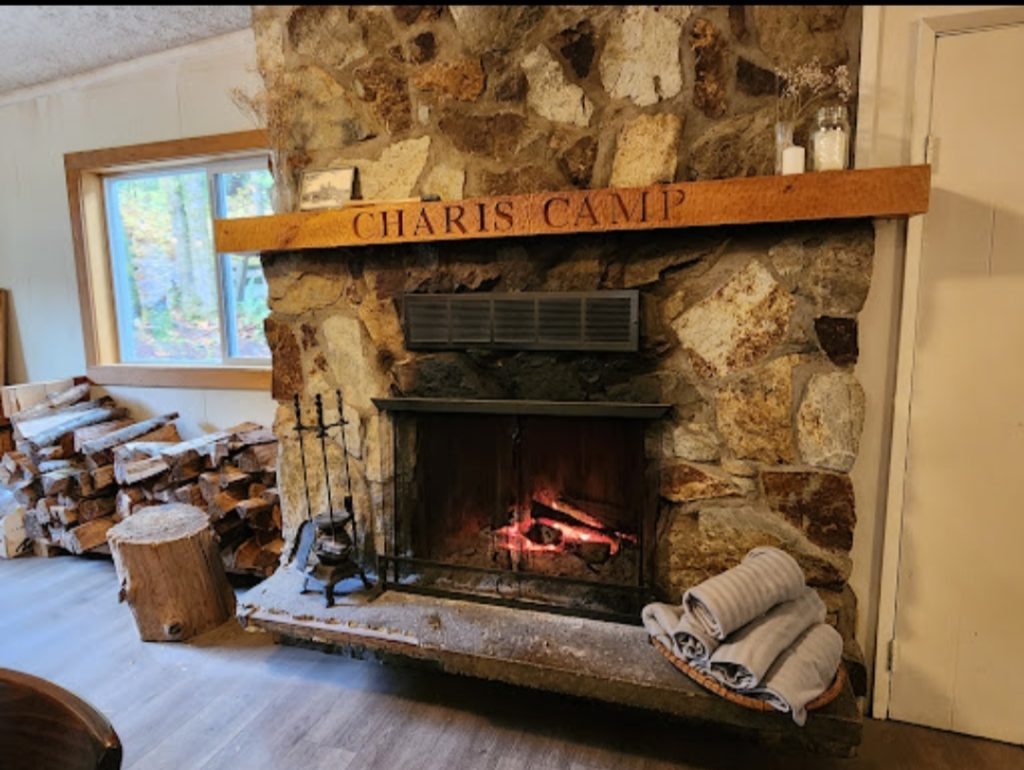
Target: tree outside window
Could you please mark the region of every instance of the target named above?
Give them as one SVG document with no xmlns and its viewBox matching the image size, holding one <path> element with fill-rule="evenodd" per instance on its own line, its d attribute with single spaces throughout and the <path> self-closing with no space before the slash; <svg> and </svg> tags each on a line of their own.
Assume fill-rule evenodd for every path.
<svg viewBox="0 0 1024 770">
<path fill-rule="evenodd" d="M 267 215 L 272 213 L 271 197 L 272 179 L 263 156 L 184 167 L 165 168 L 107 176 L 104 182 L 121 362 L 130 363 L 204 364 L 263 364 L 271 357 L 262 331 L 267 311 L 267 288 L 257 254 L 215 254 L 212 231 L 212 219 Z"/>
</svg>

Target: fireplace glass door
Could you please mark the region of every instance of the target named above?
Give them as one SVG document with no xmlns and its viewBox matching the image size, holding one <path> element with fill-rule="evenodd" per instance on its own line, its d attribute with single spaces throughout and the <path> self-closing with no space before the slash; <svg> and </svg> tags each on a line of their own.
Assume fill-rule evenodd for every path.
<svg viewBox="0 0 1024 770">
<path fill-rule="evenodd" d="M 614 615 L 636 620 L 645 585 L 645 531 L 651 522 L 643 420 L 604 417 L 439 413 L 395 413 L 396 497 L 390 580 L 408 589 L 489 601 L 504 602 L 583 615 Z"/>
</svg>

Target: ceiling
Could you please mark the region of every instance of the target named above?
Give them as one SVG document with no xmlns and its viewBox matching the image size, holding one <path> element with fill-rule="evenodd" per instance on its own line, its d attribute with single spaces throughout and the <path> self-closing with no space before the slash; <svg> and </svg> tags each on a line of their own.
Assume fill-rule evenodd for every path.
<svg viewBox="0 0 1024 770">
<path fill-rule="evenodd" d="M 0 7 L 0 94 L 21 88 L 65 77 L 248 27 L 251 22 L 250 6 L 6 6 Z"/>
</svg>

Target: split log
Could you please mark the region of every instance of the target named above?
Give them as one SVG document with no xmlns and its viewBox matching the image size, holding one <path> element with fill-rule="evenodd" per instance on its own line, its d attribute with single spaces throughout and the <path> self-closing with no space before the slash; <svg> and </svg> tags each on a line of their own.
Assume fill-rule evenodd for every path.
<svg viewBox="0 0 1024 770">
<path fill-rule="evenodd" d="M 55 518 L 59 521 L 61 525 L 67 528 L 71 527 L 78 523 L 78 515 L 77 508 L 59 505 L 55 505 L 50 507 L 50 512 L 51 518 Z"/>
<path fill-rule="evenodd" d="M 56 497 L 57 495 L 66 494 L 70 491 L 73 482 L 78 473 L 77 469 L 71 468 L 66 468 L 44 473 L 40 477 L 41 488 L 43 495 L 50 497 Z"/>
<path fill-rule="evenodd" d="M 167 476 L 166 483 L 176 485 L 186 481 L 190 481 L 199 477 L 203 470 L 205 465 L 203 458 L 192 453 L 188 453 L 179 456 L 177 461 L 171 464 Z M 166 462 L 165 455 L 160 456 Z"/>
<path fill-rule="evenodd" d="M 257 529 L 264 530 L 273 528 L 273 520 L 272 516 L 273 508 L 273 504 L 259 498 L 244 500 L 237 505 L 235 509 L 239 516 L 243 519 L 251 526 Z"/>
<path fill-rule="evenodd" d="M 73 435 L 75 453 L 81 453 L 84 444 L 95 439 L 134 424 L 134 421 L 130 419 L 119 420 L 101 423 L 76 430 Z"/>
<path fill-rule="evenodd" d="M 176 444 L 162 452 L 161 457 L 171 466 L 190 463 L 200 460 L 210 469 L 216 468 L 228 457 L 231 434 L 225 431 L 207 434 L 194 439 Z"/>
<path fill-rule="evenodd" d="M 70 457 L 66 459 L 63 446 L 55 446 L 42 448 L 35 452 L 35 459 L 41 464 L 48 462 L 65 460 L 70 461 Z"/>
<path fill-rule="evenodd" d="M 232 450 L 241 449 L 245 447 L 276 442 L 277 438 L 273 431 L 267 428 L 249 423 L 238 426 L 230 430 L 234 433 L 231 443 Z M 254 427 L 244 430 L 237 430 L 240 428 L 248 428 L 250 425 Z"/>
<path fill-rule="evenodd" d="M 110 496 L 79 500 L 77 507 L 79 519 L 84 522 L 109 515 L 114 513 L 116 505 L 116 497 L 112 495 Z"/>
<path fill-rule="evenodd" d="M 207 503 L 213 500 L 216 495 L 220 493 L 220 482 L 221 474 L 217 472 L 211 471 L 200 475 L 197 483 L 205 502 Z"/>
<path fill-rule="evenodd" d="M 240 470 L 252 473 L 272 470 L 276 470 L 278 449 L 276 442 L 250 446 L 240 452 L 236 458 L 236 463 Z"/>
<path fill-rule="evenodd" d="M 139 441 L 128 442 L 113 449 L 113 459 L 115 463 L 119 462 L 124 463 L 150 458 L 159 457 L 162 451 L 174 445 L 174 442 L 154 441 Z"/>
<path fill-rule="evenodd" d="M 31 548 L 31 541 L 26 534 L 24 525 L 25 511 L 19 507 L 15 507 L 0 519 L 0 558 L 14 558 L 24 553 Z"/>
<path fill-rule="evenodd" d="M 34 508 L 38 501 L 39 495 L 34 485 L 27 485 L 16 489 L 14 493 L 15 500 L 21 505 L 27 508 Z"/>
<path fill-rule="evenodd" d="M 116 496 L 115 507 L 115 514 L 118 518 L 122 519 L 126 518 L 132 514 L 136 506 L 144 500 L 144 494 L 141 489 L 134 487 L 122 487 L 118 492 Z"/>
<path fill-rule="evenodd" d="M 27 538 L 34 540 L 47 538 L 47 529 L 39 519 L 34 508 L 25 510 L 23 525 Z"/>
<path fill-rule="evenodd" d="M 72 414 L 65 417 L 60 415 L 53 418 L 33 421 L 33 423 L 46 423 L 41 429 L 33 430 L 31 435 L 27 435 L 24 430 L 26 425 L 19 425 L 18 430 L 24 438 L 36 447 L 43 447 L 51 445 L 66 435 L 73 434 L 74 430 L 103 422 L 121 418 L 127 415 L 127 410 L 119 407 L 100 407 Z"/>
<path fill-rule="evenodd" d="M 115 478 L 121 485 L 133 485 L 159 476 L 169 471 L 169 466 L 159 457 L 152 457 L 119 465 L 115 460 Z"/>
<path fill-rule="evenodd" d="M 248 496 L 247 492 L 250 485 L 250 476 L 231 466 L 224 466 L 218 471 L 211 471 L 201 474 L 198 482 L 205 501 L 210 504 L 223 491 L 239 499 L 244 499 Z"/>
<path fill-rule="evenodd" d="M 228 491 L 222 491 L 215 496 L 212 500 L 207 503 L 207 512 L 211 520 L 215 521 L 225 516 L 236 509 L 237 507 L 244 499 L 236 496 Z"/>
<path fill-rule="evenodd" d="M 143 442 L 175 444 L 182 441 L 176 425 L 172 422 L 143 435 L 138 440 Z"/>
<path fill-rule="evenodd" d="M 9 452 L 5 454 L 0 462 L 6 472 L 10 474 L 10 478 L 9 485 L 13 485 L 34 479 L 40 473 L 38 468 L 26 452 Z"/>
<path fill-rule="evenodd" d="M 61 545 L 46 538 L 36 538 L 32 540 L 33 546 L 33 555 L 37 557 L 46 558 L 51 558 L 65 555 L 68 553 Z"/>
<path fill-rule="evenodd" d="M 64 532 L 59 542 L 67 550 L 73 554 L 81 554 L 92 550 L 106 543 L 106 537 L 109 530 L 115 525 L 112 519 L 107 516 L 83 523 Z"/>
<path fill-rule="evenodd" d="M 214 535 L 206 516 L 201 510 L 187 505 L 171 504 L 146 509 L 116 525 L 106 534 L 121 586 L 120 595 L 131 607 L 141 639 L 151 641 L 183 641 L 213 628 L 234 616 L 235 596 L 227 580 Z"/>
<path fill-rule="evenodd" d="M 199 489 L 199 485 L 195 483 L 191 483 L 173 490 L 173 501 L 191 505 L 202 508 L 205 502 Z"/>
<path fill-rule="evenodd" d="M 100 467 L 92 471 L 90 475 L 92 482 L 93 489 L 97 492 L 104 490 L 116 484 L 114 469 L 113 464 L 109 464 Z"/>
<path fill-rule="evenodd" d="M 24 418 L 12 422 L 17 436 L 24 440 L 32 441 L 34 436 L 81 415 L 82 413 L 115 406 L 114 400 L 107 396 L 101 398 L 78 403 L 58 409 L 48 409 L 26 419 Z"/>
<path fill-rule="evenodd" d="M 96 492 L 91 472 L 84 468 L 76 468 L 74 477 L 73 494 L 79 497 L 88 497 L 93 496 Z"/>
<path fill-rule="evenodd" d="M 219 538 L 221 551 L 234 551 L 237 546 L 252 534 L 250 530 L 236 512 L 232 511 L 223 517 L 211 522 Z"/>
<path fill-rule="evenodd" d="M 9 416 L 13 423 L 23 422 L 75 404 L 88 398 L 90 391 L 90 383 L 83 383 L 62 391 L 48 395 L 42 402 Z"/>
<path fill-rule="evenodd" d="M 233 566 L 237 571 L 252 572 L 259 574 L 269 574 L 277 566 L 285 542 L 279 537 L 268 538 L 258 535 L 245 541 L 235 552 Z"/>
<path fill-rule="evenodd" d="M 49 472 L 72 467 L 75 463 L 69 459 L 49 459 L 43 460 L 40 455 L 40 461 L 37 466 L 40 473 L 44 474 Z M 60 447 L 47 448 L 60 451 Z"/>
<path fill-rule="evenodd" d="M 175 411 L 171 413 L 138 422 L 83 443 L 81 450 L 84 454 L 92 455 L 139 438 L 160 428 L 179 417 Z"/>
</svg>

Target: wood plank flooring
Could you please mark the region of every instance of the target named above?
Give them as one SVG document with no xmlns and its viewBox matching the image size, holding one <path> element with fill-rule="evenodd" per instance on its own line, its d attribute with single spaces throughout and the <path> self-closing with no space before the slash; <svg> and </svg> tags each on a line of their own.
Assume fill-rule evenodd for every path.
<svg viewBox="0 0 1024 770">
<path fill-rule="evenodd" d="M 231 623 L 188 644 L 139 642 L 128 607 L 116 602 L 116 579 L 110 561 L 64 558 L 0 560 L 0 665 L 48 678 L 87 699 L 110 717 L 125 746 L 125 767 L 134 770 L 293 770 L 599 770 L 721 769 L 737 767 L 857 770 L 863 769 L 1024 768 L 1024 749 L 890 722 L 868 721 L 860 756 L 853 760 L 830 760 L 751 746 L 709 729 L 635 711 L 428 671 L 332 656 L 314 650 L 275 645 L 264 635 L 247 634 Z"/>
</svg>

